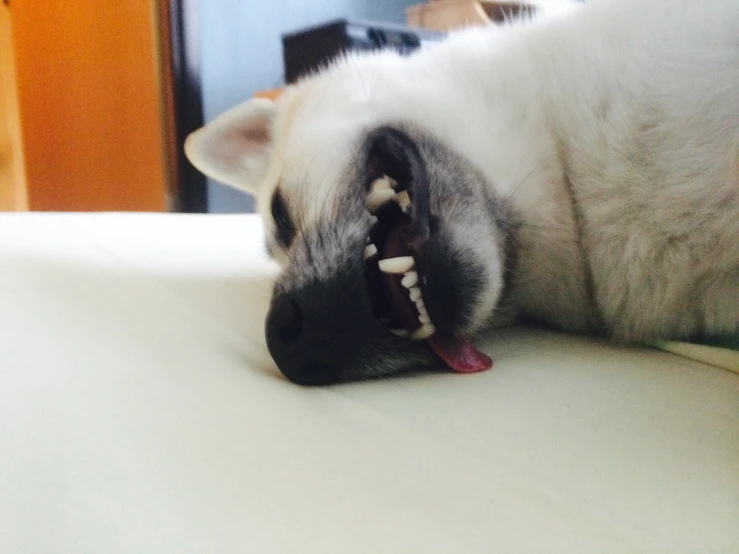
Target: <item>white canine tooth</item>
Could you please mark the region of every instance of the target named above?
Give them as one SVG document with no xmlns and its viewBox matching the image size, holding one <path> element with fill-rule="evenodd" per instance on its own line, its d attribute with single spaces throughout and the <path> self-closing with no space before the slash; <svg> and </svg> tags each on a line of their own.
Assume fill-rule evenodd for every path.
<svg viewBox="0 0 739 554">
<path fill-rule="evenodd" d="M 425 304 L 422 296 L 417 299 L 414 302 L 419 311 L 425 311 Z"/>
<path fill-rule="evenodd" d="M 395 189 L 397 185 L 397 181 L 386 175 L 384 175 L 376 179 L 372 184 L 372 190 L 379 189 Z"/>
<path fill-rule="evenodd" d="M 372 215 L 370 217 L 370 222 L 371 226 L 377 225 L 378 219 L 376 216 Z"/>
<path fill-rule="evenodd" d="M 421 299 L 421 291 L 419 287 L 418 286 L 414 286 L 410 288 L 410 299 L 415 303 L 420 297 Z"/>
<path fill-rule="evenodd" d="M 367 197 L 367 206 L 369 211 L 374 213 L 378 208 L 395 197 L 395 194 L 393 190 L 388 188 L 374 188 Z"/>
<path fill-rule="evenodd" d="M 378 252 L 377 247 L 373 244 L 371 243 L 365 247 L 364 254 L 364 260 L 367 260 L 375 256 Z"/>
<path fill-rule="evenodd" d="M 371 188 L 372 190 L 389 189 L 394 188 L 396 182 L 390 178 L 386 176 L 382 176 L 374 181 Z"/>
<path fill-rule="evenodd" d="M 392 333 L 393 333 L 398 336 L 405 338 L 409 337 L 410 333 L 411 332 L 405 329 L 390 329 Z"/>
<path fill-rule="evenodd" d="M 418 276 L 417 272 L 413 271 L 408 271 L 402 279 L 401 283 L 404 287 L 409 289 L 414 286 L 418 284 Z"/>
<path fill-rule="evenodd" d="M 409 208 L 411 204 L 411 200 L 408 194 L 407 190 L 405 190 L 400 192 L 395 195 L 395 200 L 404 212 Z"/>
<path fill-rule="evenodd" d="M 414 261 L 412 256 L 402 256 L 398 257 L 384 259 L 379 261 L 379 268 L 383 273 L 392 274 L 403 274 L 414 268 Z"/>
<path fill-rule="evenodd" d="M 430 318 L 428 314 L 429 313 L 421 312 L 419 310 L 419 315 L 418 319 L 421 324 L 430 324 L 431 322 Z"/>
<path fill-rule="evenodd" d="M 422 340 L 427 338 L 434 334 L 436 330 L 432 323 L 423 323 L 419 328 L 412 332 L 410 338 L 413 340 Z"/>
</svg>

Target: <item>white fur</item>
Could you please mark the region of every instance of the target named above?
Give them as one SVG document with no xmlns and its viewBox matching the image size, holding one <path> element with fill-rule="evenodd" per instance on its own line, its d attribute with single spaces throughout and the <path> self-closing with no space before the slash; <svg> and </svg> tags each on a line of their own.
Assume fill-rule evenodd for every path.
<svg viewBox="0 0 739 554">
<path fill-rule="evenodd" d="M 241 186 L 255 193 L 268 230 L 272 229 L 268 200 L 279 181 L 285 194 L 300 197 L 307 223 L 322 216 L 363 132 L 386 122 L 409 121 L 437 137 L 478 166 L 499 195 L 508 196 L 523 222 L 518 234 L 519 262 L 510 298 L 518 312 L 569 330 L 587 331 L 596 317 L 614 337 L 627 340 L 739 332 L 739 2 L 733 0 L 595 0 L 578 8 L 528 22 L 461 32 L 406 59 L 392 53 L 352 56 L 291 88 L 278 100 L 268 161 L 237 175 Z M 588 307 L 587 286 L 592 286 L 595 308 Z M 480 302 L 489 310 L 490 297 Z"/>
</svg>

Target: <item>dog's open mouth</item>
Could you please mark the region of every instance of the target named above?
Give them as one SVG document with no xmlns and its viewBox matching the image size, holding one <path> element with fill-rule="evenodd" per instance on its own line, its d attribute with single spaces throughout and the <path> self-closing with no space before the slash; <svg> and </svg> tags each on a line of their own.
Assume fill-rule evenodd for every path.
<svg viewBox="0 0 739 554">
<path fill-rule="evenodd" d="M 424 246 L 429 239 L 428 223 L 419 221 L 428 216 L 427 198 L 412 197 L 413 192 L 386 176 L 371 182 L 367 198 L 367 207 L 373 218 L 373 226 L 368 237 L 364 253 L 367 280 L 374 316 L 396 335 L 417 341 L 425 340 L 446 365 L 456 372 L 469 373 L 485 370 L 492 366 L 492 360 L 483 353 L 477 350 L 469 339 L 438 331 L 426 307 L 423 292 L 425 279 L 416 262 L 423 253 Z"/>
</svg>

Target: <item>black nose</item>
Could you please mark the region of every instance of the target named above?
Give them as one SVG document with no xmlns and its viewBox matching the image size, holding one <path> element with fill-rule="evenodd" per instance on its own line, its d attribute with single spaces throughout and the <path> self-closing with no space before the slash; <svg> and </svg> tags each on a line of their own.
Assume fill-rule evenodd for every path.
<svg viewBox="0 0 739 554">
<path fill-rule="evenodd" d="M 308 386 L 319 386 L 332 384 L 341 380 L 342 370 L 350 364 L 356 349 L 359 331 L 357 322 L 363 318 L 357 316 L 359 311 L 354 303 L 355 299 L 349 298 L 336 303 L 336 293 L 330 286 L 313 285 L 296 290 L 274 294 L 265 329 L 268 348 L 280 371 L 292 382 Z"/>
<path fill-rule="evenodd" d="M 286 344 L 297 340 L 301 335 L 303 324 L 302 312 L 297 302 L 291 296 L 285 295 L 275 299 L 273 304 L 270 319 L 268 334 L 273 335 Z"/>
</svg>

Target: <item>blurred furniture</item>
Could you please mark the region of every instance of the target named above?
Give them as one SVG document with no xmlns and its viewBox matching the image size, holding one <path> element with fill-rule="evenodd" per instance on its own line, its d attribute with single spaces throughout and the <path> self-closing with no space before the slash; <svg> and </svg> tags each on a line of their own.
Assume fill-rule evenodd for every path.
<svg viewBox="0 0 739 554">
<path fill-rule="evenodd" d="M 534 12 L 539 4 L 535 1 L 523 1 L 519 2 L 511 1 L 481 0 L 432 0 L 424 3 L 409 7 L 406 11 L 408 24 L 416 27 L 439 31 L 448 31 L 471 25 L 485 25 L 504 21 L 508 17 L 519 15 L 522 12 Z"/>
<path fill-rule="evenodd" d="M 162 17 L 165 3 L 153 0 L 122 2 L 92 2 L 85 0 L 70 0 L 61 4 L 44 0 L 15 0 L 0 4 L 0 62 L 3 71 L 0 98 L 0 209 L 25 209 L 45 211 L 165 210 L 174 175 L 172 144 L 172 114 L 166 103 L 170 97 L 168 71 L 169 63 L 161 63 L 167 19 Z"/>
<path fill-rule="evenodd" d="M 444 34 L 415 28 L 378 22 L 347 20 L 343 19 L 282 35 L 285 80 L 288 84 L 293 83 L 301 77 L 329 64 L 336 57 L 345 52 L 384 49 L 391 49 L 403 54 L 412 52 L 427 42 L 437 41 L 443 38 Z"/>
<path fill-rule="evenodd" d="M 302 77 L 321 67 L 325 66 L 342 53 L 350 51 L 364 51 L 387 48 L 393 49 L 403 54 L 410 53 L 426 43 L 443 39 L 444 33 L 417 29 L 400 25 L 363 21 L 338 20 L 285 34 L 282 37 L 285 80 L 287 84 L 292 84 Z M 276 99 L 283 89 L 281 87 L 256 92 L 254 96 L 259 98 Z"/>
<path fill-rule="evenodd" d="M 295 82 L 302 76 L 325 65 L 342 52 L 383 48 L 395 49 L 402 53 L 411 52 L 425 43 L 443 39 L 447 31 L 471 25 L 487 25 L 504 21 L 508 17 L 519 15 L 523 12 L 534 12 L 540 4 L 534 0 L 521 2 L 457 0 L 432 0 L 406 8 L 407 22 L 410 27 L 371 22 L 340 20 L 286 34 L 282 36 L 285 77 L 288 84 Z M 258 91 L 256 97 L 274 99 L 280 94 L 281 88 Z"/>
</svg>

